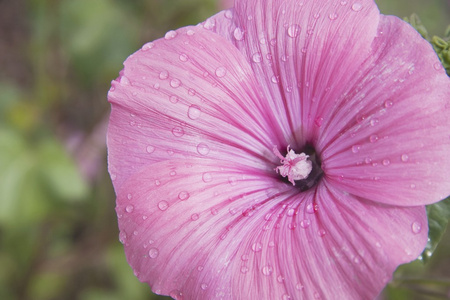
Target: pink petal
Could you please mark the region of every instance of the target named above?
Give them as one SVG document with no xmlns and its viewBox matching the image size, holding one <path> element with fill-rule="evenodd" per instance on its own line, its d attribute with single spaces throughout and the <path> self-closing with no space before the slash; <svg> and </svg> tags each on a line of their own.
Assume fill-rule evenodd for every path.
<svg viewBox="0 0 450 300">
<path fill-rule="evenodd" d="M 128 261 L 141 281 L 148 282 L 154 292 L 169 295 L 177 299 L 284 299 L 313 299 L 319 297 L 326 299 L 369 299 L 375 297 L 387 282 L 397 265 L 415 259 L 421 252 L 427 240 L 427 224 L 425 208 L 398 208 L 374 204 L 339 191 L 324 181 L 316 189 L 300 194 L 294 189 L 261 173 L 242 171 L 240 165 L 230 164 L 224 167 L 209 159 L 191 159 L 183 162 L 168 161 L 157 163 L 132 176 L 118 191 L 117 213 L 119 217 L 120 237 L 125 246 Z"/>
<path fill-rule="evenodd" d="M 371 42 L 375 36 L 379 19 L 379 12 L 374 2 L 370 0 L 356 1 L 273 1 L 252 0 L 248 1 L 236 1 L 234 11 L 226 11 L 215 16 L 215 31 L 234 43 L 247 58 L 256 74 L 270 106 L 269 118 L 278 119 L 277 130 L 293 148 L 302 148 L 306 142 L 311 142 L 316 139 L 328 108 L 333 105 L 336 97 L 346 91 L 346 82 L 359 72 L 361 65 L 369 55 Z"/>
<path fill-rule="evenodd" d="M 354 85 L 345 98 L 340 96 L 339 101 L 326 117 L 326 125 L 317 145 L 321 152 L 326 176 L 337 187 L 358 196 L 380 202 L 398 205 L 420 205 L 433 203 L 448 196 L 450 192 L 450 117 L 450 81 L 440 64 L 429 43 L 422 39 L 414 29 L 396 17 L 382 16 L 377 36 L 372 45 L 373 53 L 364 65 L 359 76 L 349 82 Z"/>
<path fill-rule="evenodd" d="M 273 145 L 280 144 L 280 137 L 273 132 L 271 121 L 264 118 L 268 108 L 260 93 L 260 87 L 249 64 L 241 54 L 233 45 L 214 33 L 198 27 L 188 27 L 167 33 L 165 38 L 145 45 L 137 52 L 127 59 L 120 77 L 113 82 L 108 98 L 112 105 L 112 110 L 108 132 L 109 162 L 109 169 L 117 189 L 129 176 L 146 165 L 165 160 L 181 160 L 187 157 L 208 157 L 223 161 L 238 161 L 242 164 L 264 169 L 272 169 L 271 161 L 276 162 L 277 158 L 273 154 L 266 158 L 266 153 L 272 153 Z"/>
</svg>

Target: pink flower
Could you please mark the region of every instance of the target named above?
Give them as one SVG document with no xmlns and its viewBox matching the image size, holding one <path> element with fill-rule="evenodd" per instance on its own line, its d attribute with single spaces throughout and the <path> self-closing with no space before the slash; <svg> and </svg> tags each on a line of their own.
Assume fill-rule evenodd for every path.
<svg viewBox="0 0 450 300">
<path fill-rule="evenodd" d="M 140 280 L 149 284 L 155 292 L 178 299 L 370 299 L 379 294 L 398 265 L 416 259 L 427 243 L 427 218 L 424 205 L 436 202 L 450 194 L 450 102 L 450 82 L 431 47 L 414 29 L 396 17 L 380 15 L 375 3 L 369 0 L 290 0 L 244 0 L 236 2 L 234 10 L 223 11 L 198 25 L 167 32 L 164 38 L 147 44 L 128 58 L 119 78 L 113 82 L 108 98 L 112 105 L 108 135 L 109 169 L 116 193 L 120 235 L 129 262 Z"/>
</svg>

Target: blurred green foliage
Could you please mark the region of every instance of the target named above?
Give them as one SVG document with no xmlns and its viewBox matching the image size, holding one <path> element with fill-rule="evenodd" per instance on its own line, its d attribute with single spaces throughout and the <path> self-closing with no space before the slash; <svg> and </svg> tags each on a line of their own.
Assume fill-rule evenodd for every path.
<svg viewBox="0 0 450 300">
<path fill-rule="evenodd" d="M 219 10 L 216 0 L 17 0 L 13 1 L 0 1 L 0 91 L 0 300 L 64 300 L 167 299 L 152 294 L 148 286 L 139 282 L 126 262 L 122 246 L 118 241 L 118 233 L 114 208 L 115 198 L 106 168 L 105 130 L 109 112 L 106 96 L 110 81 L 117 77 L 125 58 L 146 42 L 162 36 L 167 30 L 200 22 Z M 428 264 L 417 262 L 400 268 L 385 294 L 388 299 L 426 299 L 428 291 L 440 295 L 449 289 L 444 282 L 432 278 L 448 277 L 450 240 L 448 232 Z M 449 7 L 446 1 L 378 0 L 381 12 L 402 16 L 418 13 L 429 30 L 442 36 L 449 19 Z"/>
</svg>

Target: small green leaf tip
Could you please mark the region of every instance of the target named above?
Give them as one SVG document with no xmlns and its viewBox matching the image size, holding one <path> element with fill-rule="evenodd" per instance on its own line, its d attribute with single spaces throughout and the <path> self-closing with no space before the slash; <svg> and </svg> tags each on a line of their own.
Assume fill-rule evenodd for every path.
<svg viewBox="0 0 450 300">
<path fill-rule="evenodd" d="M 446 230 L 450 217 L 450 196 L 448 198 L 437 203 L 427 206 L 427 211 L 429 226 L 429 231 L 428 235 L 429 239 L 427 244 L 421 256 L 421 258 L 424 263 L 428 262 L 437 246 L 441 240 Z"/>
<path fill-rule="evenodd" d="M 412 14 L 409 18 L 407 17 L 404 18 L 404 22 L 405 21 L 409 23 L 420 33 L 422 37 L 428 40 L 429 40 L 428 32 L 426 28 L 422 23 L 418 15 L 416 14 Z"/>
</svg>

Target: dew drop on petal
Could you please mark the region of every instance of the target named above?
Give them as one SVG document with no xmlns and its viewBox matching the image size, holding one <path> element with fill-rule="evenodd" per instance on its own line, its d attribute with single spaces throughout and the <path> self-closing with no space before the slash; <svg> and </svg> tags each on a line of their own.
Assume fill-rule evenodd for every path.
<svg viewBox="0 0 450 300">
<path fill-rule="evenodd" d="M 125 210 L 127 211 L 125 212 L 132 213 L 134 210 L 134 206 L 132 205 L 128 205 L 129 206 L 126 206 Z"/>
<path fill-rule="evenodd" d="M 178 198 L 183 201 L 188 200 L 190 196 L 190 194 L 186 191 L 182 191 L 178 194 Z"/>
<path fill-rule="evenodd" d="M 295 209 L 291 208 L 287 211 L 287 216 L 292 217 L 295 213 Z"/>
<path fill-rule="evenodd" d="M 204 290 L 205 290 L 209 287 L 208 286 L 206 283 L 202 283 L 201 285 L 201 289 Z"/>
<path fill-rule="evenodd" d="M 227 71 L 224 67 L 218 67 L 215 72 L 216 76 L 220 78 L 224 77 L 226 75 Z"/>
<path fill-rule="evenodd" d="M 146 147 L 146 152 L 150 154 L 154 152 L 155 151 L 155 147 L 154 147 L 150 145 Z"/>
<path fill-rule="evenodd" d="M 244 31 L 243 31 L 238 27 L 234 30 L 233 34 L 234 38 L 239 41 L 243 40 L 244 38 Z"/>
<path fill-rule="evenodd" d="M 402 162 L 407 162 L 409 160 L 409 156 L 407 154 L 403 154 L 402 156 L 401 154 L 401 158 Z"/>
<path fill-rule="evenodd" d="M 393 106 L 393 102 L 390 100 L 386 100 L 384 103 L 384 107 L 387 108 L 392 107 Z"/>
<path fill-rule="evenodd" d="M 194 221 L 198 220 L 199 219 L 199 215 L 196 213 L 195 213 L 191 215 L 191 220 Z"/>
<path fill-rule="evenodd" d="M 337 19 L 338 15 L 335 13 L 330 13 L 328 17 L 330 20 L 334 20 Z"/>
<path fill-rule="evenodd" d="M 179 56 L 180 61 L 184 62 L 188 61 L 189 58 L 187 54 L 183 53 Z"/>
<path fill-rule="evenodd" d="M 159 254 L 159 250 L 157 248 L 151 247 L 153 248 L 150 248 L 148 252 L 148 256 L 153 259 L 158 257 Z"/>
<path fill-rule="evenodd" d="M 253 53 L 252 60 L 252 61 L 256 63 L 260 63 L 262 60 L 261 52 L 260 54 L 259 52 L 254 54 Z"/>
<path fill-rule="evenodd" d="M 232 19 L 233 15 L 233 11 L 229 9 L 227 11 L 226 9 L 224 16 L 226 17 L 224 18 L 231 19 Z"/>
<path fill-rule="evenodd" d="M 178 103 L 179 99 L 177 96 L 173 95 L 171 97 L 170 95 L 169 101 L 174 104 Z"/>
<path fill-rule="evenodd" d="M 382 162 L 383 165 L 386 166 L 390 165 L 390 163 L 391 163 L 389 159 L 384 159 Z"/>
<path fill-rule="evenodd" d="M 353 11 L 357 12 L 361 11 L 363 7 L 361 3 L 354 3 L 351 8 Z"/>
<path fill-rule="evenodd" d="M 209 154 L 210 150 L 209 146 L 207 144 L 203 143 L 199 143 L 197 146 L 197 151 L 200 155 L 205 156 Z"/>
<path fill-rule="evenodd" d="M 127 196 L 127 199 L 130 200 L 132 199 L 132 195 L 130 192 Z"/>
<path fill-rule="evenodd" d="M 371 135 L 369 138 L 370 142 L 373 143 L 377 141 L 378 141 L 379 137 L 376 135 Z"/>
<path fill-rule="evenodd" d="M 168 78 L 169 76 L 168 72 L 164 70 L 165 71 L 161 71 L 159 75 L 159 78 L 162 80 L 164 80 Z"/>
<path fill-rule="evenodd" d="M 185 33 L 189 36 L 191 36 L 195 34 L 195 31 L 191 29 L 189 30 Z"/>
<path fill-rule="evenodd" d="M 299 34 L 301 30 L 301 28 L 298 24 L 294 24 L 290 26 L 289 25 L 287 32 L 288 36 L 292 38 L 296 38 Z"/>
<path fill-rule="evenodd" d="M 312 203 L 308 203 L 310 204 L 307 204 L 306 208 L 306 212 L 309 214 L 314 214 L 315 210 L 314 211 L 314 207 Z"/>
<path fill-rule="evenodd" d="M 352 152 L 354 153 L 358 153 L 360 151 L 361 147 L 360 145 L 353 145 L 352 148 Z"/>
<path fill-rule="evenodd" d="M 203 172 L 202 179 L 205 183 L 211 182 L 212 181 L 212 177 L 211 173 L 207 172 L 205 172 L 204 174 Z"/>
<path fill-rule="evenodd" d="M 262 269 L 262 271 L 263 275 L 270 276 L 272 274 L 273 270 L 274 269 L 270 266 L 264 266 Z"/>
<path fill-rule="evenodd" d="M 147 43 L 142 46 L 142 50 L 145 51 L 146 51 L 153 48 L 154 47 L 154 43 L 153 42 L 149 42 Z"/>
<path fill-rule="evenodd" d="M 167 209 L 169 206 L 168 202 L 164 200 L 160 201 L 158 204 L 158 208 L 162 211 L 168 210 Z"/>
<path fill-rule="evenodd" d="M 422 229 L 422 227 L 421 223 L 420 223 L 416 221 L 412 223 L 411 228 L 413 233 L 416 234 L 420 233 Z"/>
<path fill-rule="evenodd" d="M 282 299 L 283 300 L 288 300 L 292 299 L 289 294 L 283 294 Z"/>
<path fill-rule="evenodd" d="M 123 244 L 125 244 L 127 239 L 127 236 L 125 232 L 124 231 L 120 231 L 119 236 L 119 241 Z"/>
<path fill-rule="evenodd" d="M 201 111 L 199 107 L 195 105 L 191 105 L 188 109 L 188 117 L 192 120 L 198 119 L 200 116 L 201 115 Z"/>
<path fill-rule="evenodd" d="M 295 288 L 298 290 L 303 290 L 303 288 L 304 288 L 302 284 L 298 283 L 298 285 L 297 283 Z"/>
<path fill-rule="evenodd" d="M 319 230 L 318 231 L 318 235 L 321 237 L 325 236 L 326 232 L 325 230 L 321 229 Z"/>
<path fill-rule="evenodd" d="M 243 273 L 244 274 L 248 272 L 249 271 L 248 267 L 244 266 L 242 266 L 240 270 L 242 274 Z"/>
<path fill-rule="evenodd" d="M 438 62 L 436 62 L 433 66 L 435 70 L 439 71 L 440 70 L 443 68 L 442 64 Z"/>
<path fill-rule="evenodd" d="M 181 81 L 178 79 L 172 79 L 170 83 L 170 86 L 173 88 L 177 88 L 181 85 Z"/>
<path fill-rule="evenodd" d="M 165 35 L 165 39 L 168 40 L 175 38 L 177 36 L 177 32 L 173 30 L 168 31 Z"/>
<path fill-rule="evenodd" d="M 185 134 L 184 129 L 179 126 L 177 126 L 172 129 L 172 134 L 176 137 L 181 137 Z"/>
<path fill-rule="evenodd" d="M 252 246 L 252 250 L 255 252 L 260 252 L 262 249 L 262 245 L 259 243 L 254 243 Z"/>
<path fill-rule="evenodd" d="M 310 225 L 310 220 L 306 219 L 304 221 L 303 219 L 300 223 L 300 226 L 303 228 L 308 228 Z"/>
</svg>

